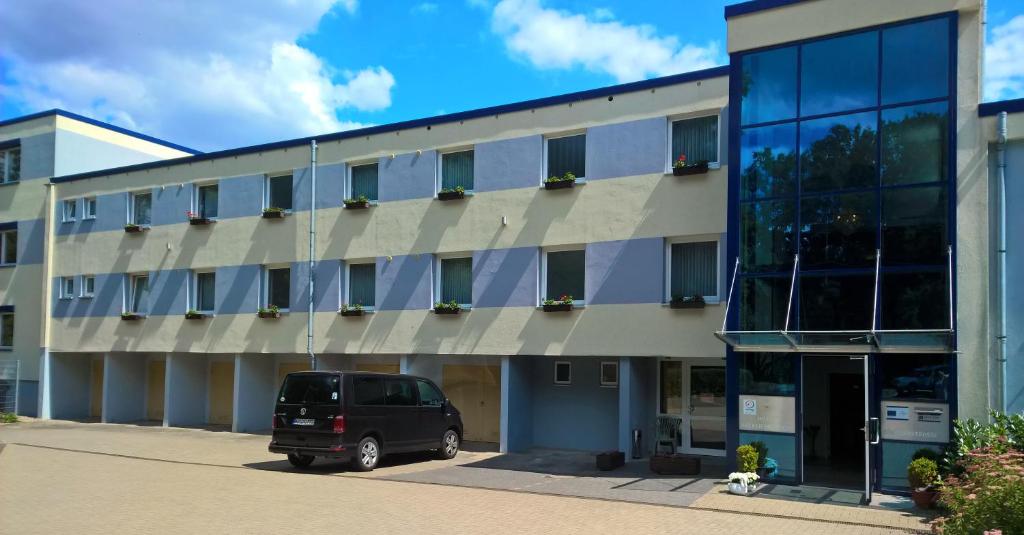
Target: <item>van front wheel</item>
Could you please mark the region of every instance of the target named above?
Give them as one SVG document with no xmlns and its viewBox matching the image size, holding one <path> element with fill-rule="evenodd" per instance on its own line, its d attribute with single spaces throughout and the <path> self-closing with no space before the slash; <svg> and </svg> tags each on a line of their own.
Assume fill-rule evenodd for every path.
<svg viewBox="0 0 1024 535">
<path fill-rule="evenodd" d="M 306 468 L 310 466 L 314 460 L 313 456 L 308 455 L 288 454 L 288 460 L 292 466 L 302 469 Z"/>
<path fill-rule="evenodd" d="M 460 444 L 459 436 L 456 431 L 450 429 L 445 432 L 442 438 L 441 446 L 438 451 L 438 458 L 446 460 L 454 458 L 458 452 Z"/>
</svg>

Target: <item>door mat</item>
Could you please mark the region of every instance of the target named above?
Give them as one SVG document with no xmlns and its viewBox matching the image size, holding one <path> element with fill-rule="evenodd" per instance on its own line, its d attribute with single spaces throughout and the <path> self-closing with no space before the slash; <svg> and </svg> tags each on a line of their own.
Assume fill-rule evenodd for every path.
<svg viewBox="0 0 1024 535">
<path fill-rule="evenodd" d="M 756 497 L 809 503 L 854 506 L 861 506 L 864 502 L 864 493 L 859 491 L 806 486 L 794 486 L 775 484 L 767 484 L 762 487 L 751 496 Z"/>
</svg>

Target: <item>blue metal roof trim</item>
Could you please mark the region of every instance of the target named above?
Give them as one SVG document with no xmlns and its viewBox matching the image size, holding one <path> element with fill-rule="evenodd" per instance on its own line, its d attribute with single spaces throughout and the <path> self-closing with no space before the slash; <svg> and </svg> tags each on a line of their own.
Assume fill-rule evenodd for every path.
<svg viewBox="0 0 1024 535">
<path fill-rule="evenodd" d="M 1015 113 L 1024 112 L 1024 98 L 1018 98 L 1009 100 L 981 103 L 978 108 L 978 115 L 982 117 L 987 116 L 992 116 L 996 115 L 1000 112 L 1005 111 L 1008 113 Z"/>
<path fill-rule="evenodd" d="M 785 6 L 802 2 L 808 0 L 751 0 L 749 1 L 725 6 L 725 18 L 728 19 L 734 17 Z"/>
<path fill-rule="evenodd" d="M 0 127 L 36 119 L 52 115 L 56 115 L 75 120 L 143 140 L 188 153 L 193 155 L 202 154 L 202 152 L 158 138 L 137 132 L 94 119 L 60 109 L 52 109 L 45 111 L 1 121 L 0 122 Z"/>
<path fill-rule="evenodd" d="M 51 183 L 60 183 L 194 162 L 305 145 L 314 139 L 319 142 L 335 141 L 455 122 L 483 117 L 532 109 L 644 90 L 719 77 L 729 76 L 729 65 L 697 71 L 554 96 L 478 109 L 340 132 L 281 141 L 146 163 L 51 178 Z"/>
</svg>

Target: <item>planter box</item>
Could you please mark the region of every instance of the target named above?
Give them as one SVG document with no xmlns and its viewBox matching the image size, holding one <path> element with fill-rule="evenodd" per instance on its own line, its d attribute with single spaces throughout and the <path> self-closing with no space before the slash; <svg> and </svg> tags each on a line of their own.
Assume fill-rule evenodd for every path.
<svg viewBox="0 0 1024 535">
<path fill-rule="evenodd" d="M 145 317 L 140 314 L 131 313 L 129 314 L 121 314 L 121 321 L 135 321 L 140 320 Z"/>
<path fill-rule="evenodd" d="M 607 452 L 603 452 L 596 455 L 596 466 L 598 470 L 605 471 L 609 471 L 624 465 L 625 459 L 624 452 L 618 451 L 609 451 Z"/>
<path fill-rule="evenodd" d="M 456 315 L 461 312 L 461 308 L 446 308 L 434 307 L 434 313 L 444 315 Z"/>
<path fill-rule="evenodd" d="M 189 224 L 195 226 L 199 226 L 208 225 L 214 222 L 210 218 L 202 217 L 197 218 L 189 218 Z"/>
<path fill-rule="evenodd" d="M 938 498 L 938 492 L 934 490 L 921 489 L 919 490 L 913 490 L 911 496 L 913 502 L 918 508 L 929 509 L 933 508 Z"/>
<path fill-rule="evenodd" d="M 703 300 L 698 301 L 696 300 L 692 300 L 674 299 L 670 301 L 669 305 L 671 309 L 701 309 L 705 308 L 706 304 Z"/>
<path fill-rule="evenodd" d="M 357 201 L 353 202 L 344 202 L 344 208 L 349 209 L 364 209 L 369 207 L 369 201 Z"/>
<path fill-rule="evenodd" d="M 148 230 L 150 227 L 135 225 L 126 225 L 123 230 L 127 233 L 141 233 Z"/>
<path fill-rule="evenodd" d="M 650 457 L 650 470 L 656 473 L 664 475 L 699 475 L 701 468 L 701 459 L 695 456 L 679 454 L 659 454 Z"/>
<path fill-rule="evenodd" d="M 185 313 L 185 320 L 200 320 L 205 319 L 209 317 L 209 315 L 202 313 Z"/>
<path fill-rule="evenodd" d="M 364 310 L 353 310 L 340 310 L 339 312 L 341 316 L 350 317 L 354 317 L 363 316 L 365 312 Z"/>
<path fill-rule="evenodd" d="M 276 319 L 281 317 L 281 312 L 258 312 L 258 317 L 266 319 Z"/>
<path fill-rule="evenodd" d="M 707 173 L 709 169 L 708 163 L 705 162 L 697 165 L 682 167 L 673 167 L 673 176 L 683 176 L 701 174 Z"/>
<path fill-rule="evenodd" d="M 266 219 L 284 219 L 287 213 L 283 211 L 264 211 L 261 216 Z"/>
<path fill-rule="evenodd" d="M 453 200 L 463 199 L 465 196 L 465 192 L 449 191 L 447 192 L 439 192 L 437 195 L 438 200 L 444 201 Z"/>
<path fill-rule="evenodd" d="M 542 306 L 544 312 L 565 312 L 570 311 L 574 308 L 572 304 L 560 303 L 554 304 L 543 304 Z"/>
<path fill-rule="evenodd" d="M 573 188 L 576 184 L 576 180 L 562 180 L 558 181 L 544 181 L 544 188 L 548 190 L 552 190 Z"/>
</svg>

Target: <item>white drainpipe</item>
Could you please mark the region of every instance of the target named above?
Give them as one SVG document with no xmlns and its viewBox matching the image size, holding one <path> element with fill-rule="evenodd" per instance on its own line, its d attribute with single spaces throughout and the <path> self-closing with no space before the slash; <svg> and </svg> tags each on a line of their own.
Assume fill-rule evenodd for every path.
<svg viewBox="0 0 1024 535">
<path fill-rule="evenodd" d="M 998 282 L 999 316 L 997 337 L 998 347 L 998 355 L 997 360 L 1000 366 L 1000 396 L 999 409 L 1003 411 L 1007 410 L 1007 319 L 1007 266 L 1006 189 L 1006 144 L 1008 135 L 1007 126 L 1007 114 L 1004 110 L 997 115 L 997 163 L 999 215 L 998 234 Z"/>
<path fill-rule="evenodd" d="M 313 349 L 314 325 L 315 257 L 316 222 L 316 176 L 317 154 L 317 144 L 315 138 L 310 141 L 311 159 L 310 214 L 309 237 L 309 281 L 308 304 L 307 337 L 307 352 L 312 370 L 317 370 L 317 359 Z"/>
</svg>

